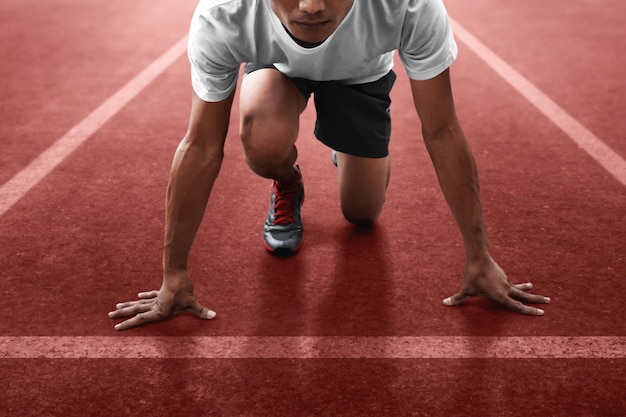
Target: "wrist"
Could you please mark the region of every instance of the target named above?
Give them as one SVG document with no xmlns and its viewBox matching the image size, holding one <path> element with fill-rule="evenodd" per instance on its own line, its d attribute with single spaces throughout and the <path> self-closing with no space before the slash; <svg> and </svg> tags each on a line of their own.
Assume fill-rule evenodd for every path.
<svg viewBox="0 0 626 417">
<path fill-rule="evenodd" d="M 465 273 L 472 275 L 478 273 L 487 269 L 495 262 L 488 250 L 480 253 L 476 253 L 471 256 L 468 255 L 465 262 L 464 269 Z"/>
<path fill-rule="evenodd" d="M 173 244 L 166 239 L 166 243 L 164 244 L 162 256 L 163 269 L 164 273 L 175 273 L 181 271 L 186 271 L 187 269 L 188 250 L 182 250 L 179 248 L 175 248 Z"/>
<path fill-rule="evenodd" d="M 486 260 L 491 259 L 491 255 L 489 250 L 487 246 L 483 248 L 477 249 L 466 250 L 466 260 L 469 262 L 480 262 Z"/>
<path fill-rule="evenodd" d="M 477 228 L 476 232 L 468 236 L 464 236 L 464 243 L 466 254 L 466 259 L 469 261 L 478 261 L 490 258 L 489 243 L 483 228 Z"/>
</svg>

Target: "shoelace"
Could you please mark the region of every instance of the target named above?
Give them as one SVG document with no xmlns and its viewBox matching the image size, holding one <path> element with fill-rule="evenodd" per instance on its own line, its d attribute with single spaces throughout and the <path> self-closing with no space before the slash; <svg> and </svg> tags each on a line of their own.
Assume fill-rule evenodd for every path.
<svg viewBox="0 0 626 417">
<path fill-rule="evenodd" d="M 280 185 L 278 183 L 274 183 L 274 193 L 276 197 L 274 205 L 274 215 L 275 217 L 274 224 L 281 225 L 288 225 L 294 222 L 297 194 L 301 188 L 299 183 L 294 184 Z"/>
</svg>

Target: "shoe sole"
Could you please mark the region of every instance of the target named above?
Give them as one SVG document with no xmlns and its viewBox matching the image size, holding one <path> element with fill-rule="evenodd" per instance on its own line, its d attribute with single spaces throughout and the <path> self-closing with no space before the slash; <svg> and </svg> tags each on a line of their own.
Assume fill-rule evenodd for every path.
<svg viewBox="0 0 626 417">
<path fill-rule="evenodd" d="M 298 252 L 302 246 L 303 244 L 303 239 L 296 247 L 292 249 L 286 248 L 273 248 L 268 245 L 264 240 L 263 244 L 265 248 L 270 254 L 278 256 L 287 256 L 292 255 Z"/>
</svg>

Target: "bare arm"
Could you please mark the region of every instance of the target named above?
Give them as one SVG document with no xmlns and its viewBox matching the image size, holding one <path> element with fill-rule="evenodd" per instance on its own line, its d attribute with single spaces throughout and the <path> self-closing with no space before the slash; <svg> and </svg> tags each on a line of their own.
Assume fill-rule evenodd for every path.
<svg viewBox="0 0 626 417">
<path fill-rule="evenodd" d="M 216 314 L 199 303 L 193 293 L 193 283 L 187 271 L 187 260 L 196 234 L 202 220 L 211 191 L 220 169 L 223 158 L 223 148 L 228 129 L 230 114 L 234 93 L 227 99 L 221 102 L 209 103 L 203 101 L 194 92 L 188 131 L 176 151 L 171 168 L 166 198 L 166 211 L 163 262 L 163 282 L 160 290 L 140 293 L 140 300 L 117 304 L 115 311 L 109 313 L 109 317 L 116 319 L 131 317 L 115 326 L 116 330 L 122 330 L 146 323 L 163 320 L 174 314 L 184 311 L 190 311 L 202 318 L 212 319 Z"/>
<path fill-rule="evenodd" d="M 188 256 L 196 233 L 202 220 L 211 190 L 219 172 L 223 158 L 223 149 L 228 127 L 233 96 L 222 102 L 210 103 L 204 102 L 194 92 L 188 132 L 176 151 L 170 173 L 166 199 L 166 214 L 163 261 L 164 271 L 171 270 L 186 269 Z"/>
<path fill-rule="evenodd" d="M 477 169 L 471 150 L 456 116 L 448 69 L 438 76 L 430 80 L 422 81 L 411 80 L 411 85 L 415 107 L 422 123 L 422 134 L 437 175 L 441 189 L 455 219 L 463 239 L 466 255 L 463 284 L 460 292 L 443 301 L 449 305 L 460 305 L 468 298 L 475 295 L 483 295 L 513 310 L 529 315 L 541 315 L 544 311 L 521 303 L 548 303 L 549 299 L 542 296 L 530 294 L 523 291 L 532 288 L 532 284 L 511 285 L 503 271 L 491 257 L 488 240 L 484 226 Z"/>
</svg>

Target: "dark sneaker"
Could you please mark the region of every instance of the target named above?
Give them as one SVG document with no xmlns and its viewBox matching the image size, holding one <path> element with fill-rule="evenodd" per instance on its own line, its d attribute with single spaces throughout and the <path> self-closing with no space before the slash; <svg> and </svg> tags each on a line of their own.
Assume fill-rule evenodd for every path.
<svg viewBox="0 0 626 417">
<path fill-rule="evenodd" d="M 298 183 L 285 185 L 273 181 L 271 191 L 270 208 L 265 222 L 263 235 L 264 239 L 264 245 L 269 252 L 278 253 L 294 253 L 299 250 L 302 244 L 303 232 L 303 226 L 301 218 L 300 210 L 304 200 L 304 188 L 302 180 Z"/>
</svg>

